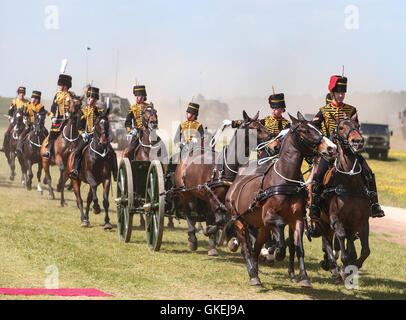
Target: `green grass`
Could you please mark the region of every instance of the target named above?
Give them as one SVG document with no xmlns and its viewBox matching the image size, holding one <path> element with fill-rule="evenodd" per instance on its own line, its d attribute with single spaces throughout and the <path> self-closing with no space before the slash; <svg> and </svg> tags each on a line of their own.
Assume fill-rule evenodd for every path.
<svg viewBox="0 0 406 320">
<path fill-rule="evenodd" d="M 60 208 L 58 199 L 53 201 L 47 200 L 47 189 L 42 196 L 35 191 L 26 191 L 20 184 L 20 170 L 17 164 L 17 180 L 13 182 L 8 181 L 9 171 L 4 155 L 0 152 L 0 242 L 2 246 L 0 253 L 0 287 L 24 287 L 43 288 L 46 277 L 45 268 L 50 265 L 56 265 L 59 271 L 59 288 L 96 288 L 114 295 L 113 299 L 406 299 L 406 247 L 383 240 L 379 234 L 370 234 L 371 254 L 360 271 L 359 290 L 350 290 L 341 285 L 332 285 L 329 273 L 319 269 L 318 264 L 322 256 L 320 238 L 309 242 L 305 238 L 306 266 L 313 285 L 313 289 L 303 289 L 289 281 L 286 261 L 277 264 L 272 268 L 260 265 L 260 277 L 264 285 L 263 289 L 249 288 L 247 271 L 240 253 L 231 253 L 225 248 L 220 248 L 220 257 L 207 257 L 208 242 L 206 237 L 198 234 L 199 248 L 195 253 L 187 249 L 186 223 L 176 224 L 176 231 L 165 229 L 161 251 L 152 253 L 147 247 L 144 230 L 135 229 L 130 244 L 119 242 L 116 227 L 116 214 L 112 195 L 110 216 L 114 229 L 108 233 L 102 229 L 103 215 L 90 215 L 91 228 L 86 229 L 80 228 L 80 218 L 73 193 L 67 192 L 68 207 Z M 0 296 L 0 299 L 27 299 L 27 297 Z M 89 187 L 85 186 L 81 189 L 84 198 Z M 56 297 L 30 297 L 52 299 Z M 356 251 L 360 252 L 358 240 Z M 53 169 L 54 182 L 57 176 Z M 137 217 L 134 225 L 139 225 Z M 386 163 L 391 166 L 395 161 Z"/>
</svg>

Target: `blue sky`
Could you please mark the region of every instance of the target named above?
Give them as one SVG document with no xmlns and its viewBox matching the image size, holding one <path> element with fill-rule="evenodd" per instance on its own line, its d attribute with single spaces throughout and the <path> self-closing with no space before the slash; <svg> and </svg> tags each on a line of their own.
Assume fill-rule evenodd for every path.
<svg viewBox="0 0 406 320">
<path fill-rule="evenodd" d="M 349 80 L 349 90 L 360 91 L 405 90 L 406 3 L 402 1 L 296 1 L 238 0 L 196 1 L 120 0 L 116 1 L 66 0 L 24 0 L 16 1 L 0 0 L 0 96 L 13 96 L 18 85 L 24 84 L 28 90 L 40 89 L 48 98 L 54 93 L 61 60 L 68 57 L 69 63 L 67 73 L 73 76 L 73 90 L 80 91 L 86 81 L 86 46 L 93 48 L 89 53 L 89 78 L 103 91 L 114 91 L 117 51 L 119 55 L 118 93 L 129 97 L 135 80 L 147 85 L 149 95 L 166 99 L 182 97 L 186 99 L 201 92 L 211 98 L 234 98 L 240 96 L 267 96 L 272 87 L 287 94 L 308 94 L 320 96 L 326 93 L 329 75 L 340 73 L 343 64 Z M 45 7 L 56 4 L 59 12 L 59 30 L 48 30 L 44 27 Z M 345 29 L 345 7 L 355 5 L 359 10 L 359 30 Z"/>
</svg>

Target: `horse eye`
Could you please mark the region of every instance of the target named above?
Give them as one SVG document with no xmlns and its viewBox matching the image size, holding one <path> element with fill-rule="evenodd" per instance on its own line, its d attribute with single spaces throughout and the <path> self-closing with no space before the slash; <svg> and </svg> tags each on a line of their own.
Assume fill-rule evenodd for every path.
<svg viewBox="0 0 406 320">
<path fill-rule="evenodd" d="M 339 128 L 339 130 L 343 130 L 344 129 L 341 125 Z"/>
</svg>

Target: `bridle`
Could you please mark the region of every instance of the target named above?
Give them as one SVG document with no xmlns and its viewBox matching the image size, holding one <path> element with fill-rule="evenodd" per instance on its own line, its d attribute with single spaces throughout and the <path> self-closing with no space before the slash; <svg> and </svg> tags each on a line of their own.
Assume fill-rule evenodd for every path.
<svg viewBox="0 0 406 320">
<path fill-rule="evenodd" d="M 350 119 L 343 119 L 337 124 L 337 128 L 336 127 L 333 131 L 333 136 L 336 141 L 338 141 L 343 148 L 349 148 L 354 154 L 356 153 L 348 140 L 351 134 L 351 133 L 355 131 L 357 133 L 362 137 L 361 133 L 359 132 L 358 128 L 354 127 L 351 127 L 345 137 L 343 137 L 339 134 L 337 129 L 339 126 L 339 124 L 343 121 L 348 120 Z"/>
<path fill-rule="evenodd" d="M 307 149 L 308 149 L 312 150 L 309 152 L 304 154 L 306 158 L 308 156 L 319 155 L 323 157 L 325 156 L 319 152 L 318 147 L 323 139 L 325 138 L 325 135 L 321 132 L 317 130 L 320 135 L 316 142 L 311 142 L 307 139 L 306 139 L 297 131 L 298 127 L 305 123 L 309 122 L 305 120 L 301 120 L 298 124 L 292 127 L 291 126 L 291 131 L 295 139 L 299 146 L 303 146 Z"/>
</svg>

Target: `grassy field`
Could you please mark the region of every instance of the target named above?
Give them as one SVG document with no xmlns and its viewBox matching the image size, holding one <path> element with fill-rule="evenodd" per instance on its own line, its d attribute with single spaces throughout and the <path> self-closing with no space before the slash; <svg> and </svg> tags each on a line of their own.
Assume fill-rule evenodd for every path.
<svg viewBox="0 0 406 320">
<path fill-rule="evenodd" d="M 119 242 L 116 227 L 116 211 L 111 200 L 112 231 L 107 232 L 102 229 L 103 215 L 90 215 L 91 228 L 85 229 L 80 228 L 80 215 L 72 192 L 67 193 L 68 207 L 59 208 L 58 193 L 55 201 L 47 200 L 47 189 L 42 196 L 35 191 L 26 191 L 20 184 L 20 172 L 17 164 L 17 179 L 13 183 L 8 180 L 9 170 L 4 154 L 0 152 L 0 242 L 2 246 L 0 253 L 0 287 L 22 287 L 43 288 L 45 279 L 50 275 L 44 272 L 47 266 L 54 265 L 59 269 L 59 288 L 96 288 L 114 295 L 111 299 L 406 299 L 406 247 L 383 240 L 380 234 L 371 234 L 370 243 L 372 252 L 359 274 L 359 290 L 350 290 L 341 285 L 331 285 L 329 273 L 317 267 L 322 256 L 320 239 L 309 242 L 305 238 L 306 262 L 308 273 L 313 284 L 313 289 L 303 289 L 289 282 L 286 260 L 272 268 L 260 266 L 260 276 L 265 288 L 249 288 L 247 271 L 240 253 L 231 253 L 225 248 L 220 248 L 220 257 L 207 257 L 208 240 L 203 236 L 198 234 L 199 248 L 196 252 L 190 252 L 187 248 L 186 224 L 183 220 L 174 230 L 165 229 L 161 252 L 150 252 L 146 244 L 144 230 L 135 227 L 131 242 L 127 244 Z M 405 185 L 406 152 L 392 151 L 388 162 L 370 161 L 372 167 L 376 172 L 382 204 L 406 207 L 403 189 L 397 186 Z M 26 297 L 0 296 L 0 299 L 26 299 Z M 44 299 L 56 299 L 53 297 L 30 297 Z M 88 190 L 87 186 L 82 189 L 83 196 Z M 357 241 L 357 252 L 361 251 Z"/>
</svg>

